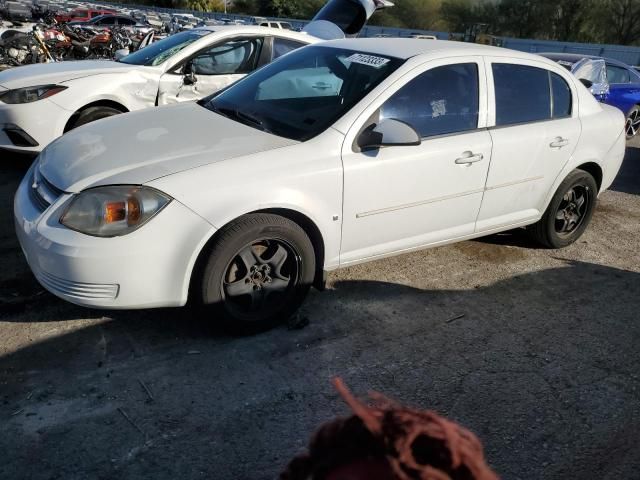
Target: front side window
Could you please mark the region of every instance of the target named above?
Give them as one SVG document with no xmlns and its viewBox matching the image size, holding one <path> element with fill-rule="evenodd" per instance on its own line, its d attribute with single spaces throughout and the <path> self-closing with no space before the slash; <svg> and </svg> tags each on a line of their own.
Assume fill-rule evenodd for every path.
<svg viewBox="0 0 640 480">
<path fill-rule="evenodd" d="M 207 98 L 200 102 L 204 107 L 234 120 L 283 137 L 304 141 L 317 135 L 328 128 L 360 101 L 403 63 L 401 59 L 364 52 L 321 46 L 310 46 L 292 52 L 279 60 L 264 67 L 212 98 Z"/>
<path fill-rule="evenodd" d="M 474 63 L 448 65 L 434 68 L 420 75 L 405 85 L 389 99 L 385 102 L 380 111 L 380 118 L 392 118 L 400 120 L 412 126 L 422 138 L 433 136 L 461 132 L 476 129 L 478 124 L 479 97 L 478 66 Z"/>
<path fill-rule="evenodd" d="M 551 119 L 551 98 L 549 76 L 548 70 L 529 66 L 510 64 L 492 64 L 495 89 L 496 113 L 496 126 L 500 126 L 547 120 Z"/>
<path fill-rule="evenodd" d="M 622 84 L 631 82 L 630 73 L 624 68 L 616 66 L 611 65 L 607 65 L 606 69 L 607 79 L 609 83 L 614 84 Z"/>
<path fill-rule="evenodd" d="M 277 37 L 273 37 L 272 60 L 280 57 L 286 54 L 305 45 L 305 44 L 293 40 Z"/>
<path fill-rule="evenodd" d="M 144 48 L 123 58 L 119 61 L 123 63 L 136 65 L 155 66 L 159 65 L 188 46 L 214 31 L 198 29 L 177 33 Z"/>
<path fill-rule="evenodd" d="M 193 73 L 197 75 L 214 75 L 237 74 L 244 74 L 252 72 L 256 67 L 262 46 L 263 42 L 263 38 L 251 38 L 249 39 L 237 39 L 218 45 L 198 54 L 191 62 Z"/>
</svg>

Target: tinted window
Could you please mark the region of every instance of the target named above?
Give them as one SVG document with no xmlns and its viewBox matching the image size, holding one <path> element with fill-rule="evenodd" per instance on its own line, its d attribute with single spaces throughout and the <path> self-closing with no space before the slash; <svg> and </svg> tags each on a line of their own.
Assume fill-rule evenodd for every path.
<svg viewBox="0 0 640 480">
<path fill-rule="evenodd" d="M 549 72 L 551 80 L 552 95 L 553 101 L 553 110 L 552 114 L 553 118 L 563 118 L 571 116 L 572 104 L 572 97 L 570 88 L 563 78 L 556 74 L 555 73 Z"/>
<path fill-rule="evenodd" d="M 404 62 L 400 59 L 329 47 L 311 46 L 296 50 L 250 75 L 221 93 L 199 102 L 207 108 L 235 120 L 280 136 L 302 141 L 309 139 L 326 130 L 393 72 Z"/>
<path fill-rule="evenodd" d="M 104 17 L 106 18 L 102 18 L 96 22 L 100 25 L 115 25 L 116 21 L 115 17 Z"/>
<path fill-rule="evenodd" d="M 494 78 L 496 107 L 496 125 L 499 126 L 551 119 L 551 104 L 549 75 L 547 70 L 528 66 L 508 64 L 492 64 Z"/>
<path fill-rule="evenodd" d="M 619 67 L 611 65 L 607 65 L 606 69 L 607 71 L 607 78 L 610 83 L 630 83 L 630 75 L 628 71 L 624 68 Z"/>
<path fill-rule="evenodd" d="M 467 63 L 437 67 L 422 74 L 411 81 L 394 94 L 382 107 L 380 113 L 380 118 L 394 118 L 405 122 L 411 125 L 417 130 L 421 137 L 425 137 L 471 130 L 477 128 L 479 103 L 478 80 L 478 71 L 476 63 Z"/>
<path fill-rule="evenodd" d="M 287 39 L 282 38 L 274 37 L 273 42 L 273 48 L 272 59 L 275 59 L 292 51 L 305 45 L 302 43 Z"/>
<path fill-rule="evenodd" d="M 227 42 L 221 45 L 217 45 L 210 49 L 197 55 L 192 61 L 192 72 L 198 75 L 211 75 L 238 74 L 249 73 L 255 69 L 262 45 L 262 38 L 253 38 L 251 39 L 240 39 Z"/>
<path fill-rule="evenodd" d="M 122 17 L 118 19 L 118 24 L 123 25 L 135 25 L 135 20 L 127 18 Z"/>
</svg>

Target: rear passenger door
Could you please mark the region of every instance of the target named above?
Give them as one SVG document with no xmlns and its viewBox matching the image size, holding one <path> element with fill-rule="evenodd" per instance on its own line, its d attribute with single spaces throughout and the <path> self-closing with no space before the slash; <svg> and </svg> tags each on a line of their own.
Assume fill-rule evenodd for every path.
<svg viewBox="0 0 640 480">
<path fill-rule="evenodd" d="M 543 214 L 547 195 L 555 180 L 572 155 L 580 136 L 581 126 L 578 116 L 576 94 L 569 73 L 548 70 L 543 62 L 507 60 L 500 58 L 486 58 L 489 92 L 489 129 L 493 142 L 491 161 L 483 200 L 476 226 L 477 232 L 494 230 L 535 220 Z"/>
</svg>

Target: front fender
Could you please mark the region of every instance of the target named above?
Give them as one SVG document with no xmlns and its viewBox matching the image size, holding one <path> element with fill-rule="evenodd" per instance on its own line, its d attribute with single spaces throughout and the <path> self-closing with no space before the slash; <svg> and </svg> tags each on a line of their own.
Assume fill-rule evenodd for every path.
<svg viewBox="0 0 640 480">
<path fill-rule="evenodd" d="M 343 174 L 340 153 L 343 135 L 331 128 L 321 135 L 309 141 L 246 156 L 214 163 L 154 180 L 149 185 L 167 193 L 181 202 L 205 219 L 217 229 L 247 213 L 268 209 L 287 209 L 304 215 L 314 222 L 322 236 L 325 248 L 325 270 L 339 266 L 341 231 Z"/>
</svg>

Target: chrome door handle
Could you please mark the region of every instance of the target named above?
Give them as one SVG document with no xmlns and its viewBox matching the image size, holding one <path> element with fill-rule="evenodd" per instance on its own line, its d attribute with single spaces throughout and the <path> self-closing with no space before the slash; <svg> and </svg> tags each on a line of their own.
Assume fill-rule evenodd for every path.
<svg viewBox="0 0 640 480">
<path fill-rule="evenodd" d="M 462 157 L 456 159 L 455 162 L 457 164 L 471 164 L 483 160 L 483 154 L 474 154 L 473 152 L 469 151 L 465 151 L 462 155 Z"/>
<path fill-rule="evenodd" d="M 556 137 L 553 142 L 550 143 L 550 147 L 553 148 L 561 148 L 568 145 L 569 144 L 569 140 L 561 137 Z"/>
</svg>

